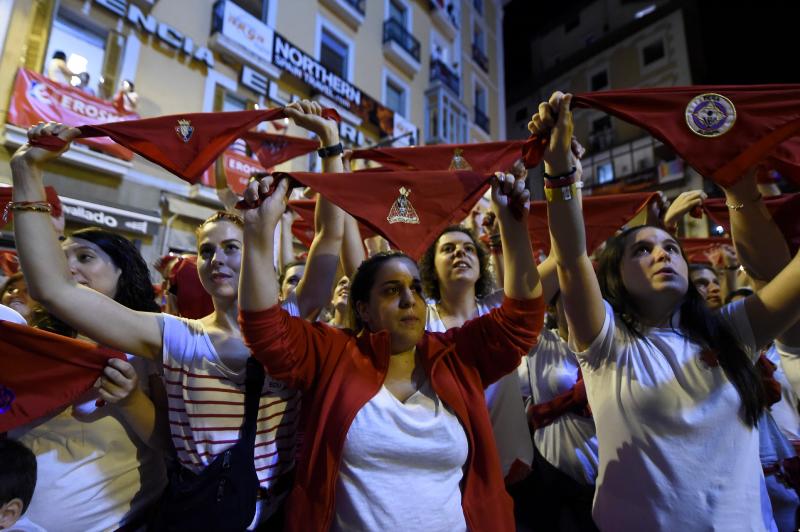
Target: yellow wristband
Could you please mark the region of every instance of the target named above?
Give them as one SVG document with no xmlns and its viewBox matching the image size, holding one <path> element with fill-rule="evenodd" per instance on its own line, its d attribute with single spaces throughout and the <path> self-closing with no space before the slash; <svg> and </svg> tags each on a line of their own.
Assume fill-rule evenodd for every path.
<svg viewBox="0 0 800 532">
<path fill-rule="evenodd" d="M 568 201 L 573 200 L 577 192 L 577 188 L 575 182 L 567 186 L 556 188 L 549 188 L 545 187 L 544 189 L 546 200 L 550 202 Z"/>
</svg>

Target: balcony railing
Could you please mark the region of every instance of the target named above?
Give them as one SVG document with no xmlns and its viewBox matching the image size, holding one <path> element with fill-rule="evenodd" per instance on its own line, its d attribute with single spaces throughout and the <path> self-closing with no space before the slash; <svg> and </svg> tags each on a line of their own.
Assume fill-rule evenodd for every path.
<svg viewBox="0 0 800 532">
<path fill-rule="evenodd" d="M 477 106 L 475 109 L 475 123 L 482 129 L 487 133 L 490 133 L 490 120 L 488 116 L 480 109 Z"/>
<path fill-rule="evenodd" d="M 482 48 L 475 43 L 472 43 L 472 56 L 476 63 L 478 63 L 483 70 L 488 73 L 489 71 L 489 60 L 486 54 Z"/>
<path fill-rule="evenodd" d="M 383 31 L 383 43 L 390 41 L 395 42 L 418 62 L 420 61 L 420 43 L 401 23 L 393 19 L 384 20 Z"/>
<path fill-rule="evenodd" d="M 430 76 L 431 82 L 440 81 L 458 97 L 460 94 L 460 78 L 457 73 L 453 71 L 444 63 L 437 59 L 431 58 L 430 67 Z"/>
<path fill-rule="evenodd" d="M 361 15 L 365 15 L 365 0 L 341 0 L 360 13 Z"/>
</svg>

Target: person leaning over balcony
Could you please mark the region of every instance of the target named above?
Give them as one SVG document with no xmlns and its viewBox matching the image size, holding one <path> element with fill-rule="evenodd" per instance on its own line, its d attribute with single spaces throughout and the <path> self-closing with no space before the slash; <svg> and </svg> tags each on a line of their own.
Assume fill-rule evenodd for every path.
<svg viewBox="0 0 800 532">
<path fill-rule="evenodd" d="M 505 274 L 505 298 L 499 308 L 442 333 L 425 332 L 426 305 L 416 262 L 400 252 L 382 252 L 362 262 L 352 280 L 349 303 L 357 324 L 355 331 L 292 318 L 278 306 L 278 284 L 273 270 L 260 266 L 274 260 L 273 230 L 285 208 L 285 179 L 261 206 L 245 213 L 245 246 L 241 282 L 241 321 L 245 342 L 270 373 L 308 394 L 309 422 L 303 455 L 287 505 L 287 530 L 376 530 L 489 531 L 514 529 L 512 503 L 505 489 L 483 392 L 486 386 L 517 368 L 521 358 L 535 342 L 543 322 L 541 288 L 525 223 L 512 217 L 512 203 L 527 215 L 528 197 L 523 182 L 502 174 L 493 185 L 493 204 L 502 221 L 501 236 L 517 275 Z M 271 177 L 249 186 L 244 197 L 251 202 L 270 187 Z"/>
</svg>

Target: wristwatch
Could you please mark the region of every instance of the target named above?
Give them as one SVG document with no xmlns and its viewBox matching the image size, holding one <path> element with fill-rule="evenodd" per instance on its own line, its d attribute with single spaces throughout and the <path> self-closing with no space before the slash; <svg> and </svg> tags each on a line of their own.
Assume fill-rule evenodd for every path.
<svg viewBox="0 0 800 532">
<path fill-rule="evenodd" d="M 321 158 L 326 158 L 334 156 L 343 154 L 344 150 L 343 146 L 341 142 L 334 145 L 327 146 L 317 150 L 318 156 Z"/>
</svg>

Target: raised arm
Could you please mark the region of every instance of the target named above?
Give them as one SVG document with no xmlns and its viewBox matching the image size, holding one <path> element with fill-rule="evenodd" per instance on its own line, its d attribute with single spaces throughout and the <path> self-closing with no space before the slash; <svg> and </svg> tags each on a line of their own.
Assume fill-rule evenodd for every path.
<svg viewBox="0 0 800 532">
<path fill-rule="evenodd" d="M 521 300 L 539 298 L 542 294 L 542 290 L 539 275 L 534 258 L 527 226 L 527 219 L 530 206 L 529 191 L 525 189 L 525 178 L 516 179 L 512 174 L 497 173 L 493 181 L 492 190 L 492 208 L 498 220 L 503 251 L 503 272 L 504 278 L 503 287 L 504 293 L 507 297 Z M 524 213 L 519 218 L 515 216 L 514 211 Z"/>
<path fill-rule="evenodd" d="M 19 258 L 31 296 L 45 306 L 48 311 L 85 335 L 102 344 L 121 351 L 149 358 L 160 359 L 162 346 L 161 328 L 158 314 L 134 311 L 90 288 L 80 285 L 73 280 L 53 226 L 47 213 L 28 210 L 14 209 L 14 232 Z M 25 144 L 17 150 L 11 160 L 14 202 L 47 202 L 42 182 L 42 168 L 47 162 L 57 158 L 60 154 Z M 38 125 L 28 131 L 29 138 L 58 136 L 69 144 L 80 132 L 76 129 L 52 122 Z"/>
<path fill-rule="evenodd" d="M 344 212 L 319 194 L 315 214 L 315 236 L 310 248 L 304 274 L 297 287 L 296 292 L 301 315 L 306 316 L 314 315 L 320 309 L 329 303 L 340 254 L 344 230 Z M 321 116 L 322 108 L 318 103 L 304 100 L 291 104 L 285 108 L 286 115 L 294 120 L 296 124 L 318 135 L 322 148 L 340 143 L 336 123 Z M 343 171 L 341 155 L 322 158 L 323 172 L 339 173 Z"/>
<path fill-rule="evenodd" d="M 580 350 L 586 348 L 600 332 L 605 318 L 605 310 L 598 282 L 587 252 L 583 214 L 576 187 L 570 187 L 565 195 L 561 189 L 554 189 L 551 200 L 548 204 L 548 219 L 552 248 L 551 252 L 557 263 L 559 283 L 571 336 Z M 545 171 L 549 176 L 569 175 L 574 168 L 576 181 L 581 178 L 581 166 L 571 151 L 573 125 L 570 107 L 571 95 L 555 92 L 549 101 L 540 104 L 538 113 L 534 115 L 528 127 L 532 133 L 550 137 L 544 156 Z"/>
<path fill-rule="evenodd" d="M 366 256 L 363 240 L 356 219 L 346 212 L 344 215 L 344 233 L 342 245 L 341 262 L 344 273 L 348 278 L 352 278 L 359 265 L 365 260 Z M 351 162 L 352 150 L 346 150 L 343 156 L 343 163 L 346 172 L 352 171 Z"/>
</svg>

